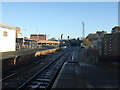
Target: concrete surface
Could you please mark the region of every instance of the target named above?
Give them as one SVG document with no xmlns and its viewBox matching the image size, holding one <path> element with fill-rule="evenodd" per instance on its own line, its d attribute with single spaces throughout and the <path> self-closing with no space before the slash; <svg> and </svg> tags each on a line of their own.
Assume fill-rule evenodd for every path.
<svg viewBox="0 0 120 90">
<path fill-rule="evenodd" d="M 103 67 L 98 66 L 94 65 L 87 64 L 83 63 L 66 63 L 62 69 L 53 87 L 54 88 L 117 88 L 119 87 L 120 89 L 120 83 L 119 85 L 118 80 L 119 76 L 118 75 L 116 76 L 110 71 L 106 69 Z"/>
<path fill-rule="evenodd" d="M 53 88 L 85 88 L 86 86 L 84 80 L 85 82 L 83 74 L 81 73 L 83 72 L 80 72 L 79 64 L 78 66 L 77 63 L 68 63 L 66 62 L 63 67 L 60 73 L 53 86 Z"/>
<path fill-rule="evenodd" d="M 62 68 L 62 69 L 53 86 L 53 88 L 105 88 L 103 89 L 110 88 L 119 88 L 119 90 L 120 90 L 120 77 L 119 79 L 120 74 L 119 69 L 115 68 L 117 69 L 112 69 L 105 66 L 100 65 L 96 64 L 96 61 L 94 57 L 86 55 L 82 49 L 75 48 L 77 49 L 73 50 L 73 53 L 71 57 L 71 60 L 68 60 L 72 62 L 70 63 L 71 62 L 66 62 Z"/>
</svg>

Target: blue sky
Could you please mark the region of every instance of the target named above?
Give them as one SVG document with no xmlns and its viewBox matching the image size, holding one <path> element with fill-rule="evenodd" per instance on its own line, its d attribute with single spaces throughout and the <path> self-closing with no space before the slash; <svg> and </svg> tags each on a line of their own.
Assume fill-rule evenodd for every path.
<svg viewBox="0 0 120 90">
<path fill-rule="evenodd" d="M 111 32 L 111 30 L 114 26 L 118 25 L 118 3 L 116 2 L 15 2 L 5 2 L 3 3 L 2 4 L 2 22 L 15 26 L 17 26 L 24 29 L 29 29 L 26 31 L 22 30 L 22 35 L 25 36 L 29 37 L 30 34 L 34 33 L 38 33 L 45 34 L 49 35 L 48 39 L 49 38 L 55 37 L 56 39 L 60 38 L 60 35 L 63 34 L 63 39 L 67 38 L 67 36 L 70 36 L 70 38 L 75 38 L 82 37 L 82 21 L 86 22 L 85 23 L 85 36 L 86 36 L 90 33 L 94 33 L 97 31 L 106 30 L 104 31 Z M 38 27 L 38 32 L 37 30 Z"/>
</svg>

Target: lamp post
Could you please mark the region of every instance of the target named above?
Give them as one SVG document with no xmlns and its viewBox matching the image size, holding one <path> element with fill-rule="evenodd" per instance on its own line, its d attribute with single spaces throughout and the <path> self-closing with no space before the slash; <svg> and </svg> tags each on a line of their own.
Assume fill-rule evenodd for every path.
<svg viewBox="0 0 120 90">
<path fill-rule="evenodd" d="M 61 34 L 61 41 L 63 37 L 63 34 Z"/>
<path fill-rule="evenodd" d="M 39 36 L 38 27 L 37 29 L 37 41 L 36 39 L 37 43 L 37 48 L 39 48 L 38 44 L 39 40 Z"/>
<path fill-rule="evenodd" d="M 69 41 L 69 37 L 68 35 L 68 39 Z"/>
</svg>

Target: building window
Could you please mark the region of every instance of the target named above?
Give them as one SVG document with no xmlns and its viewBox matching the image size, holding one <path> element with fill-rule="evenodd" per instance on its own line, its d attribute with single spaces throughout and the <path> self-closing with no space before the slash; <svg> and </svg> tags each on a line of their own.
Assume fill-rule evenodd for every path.
<svg viewBox="0 0 120 90">
<path fill-rule="evenodd" d="M 8 36 L 8 33 L 5 31 L 3 31 L 3 36 L 6 37 Z"/>
</svg>

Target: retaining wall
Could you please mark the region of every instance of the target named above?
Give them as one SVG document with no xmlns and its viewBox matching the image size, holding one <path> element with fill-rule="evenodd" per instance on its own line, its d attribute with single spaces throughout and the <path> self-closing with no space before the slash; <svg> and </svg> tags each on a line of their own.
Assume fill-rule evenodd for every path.
<svg viewBox="0 0 120 90">
<path fill-rule="evenodd" d="M 2 70 L 5 71 L 11 68 L 19 65 L 29 61 L 32 61 L 32 59 L 38 57 L 39 56 L 46 55 L 50 53 L 52 53 L 59 49 L 60 48 L 55 48 L 57 49 L 52 49 L 41 51 L 36 52 L 36 53 L 27 54 L 20 56 L 13 57 L 2 60 Z"/>
</svg>

